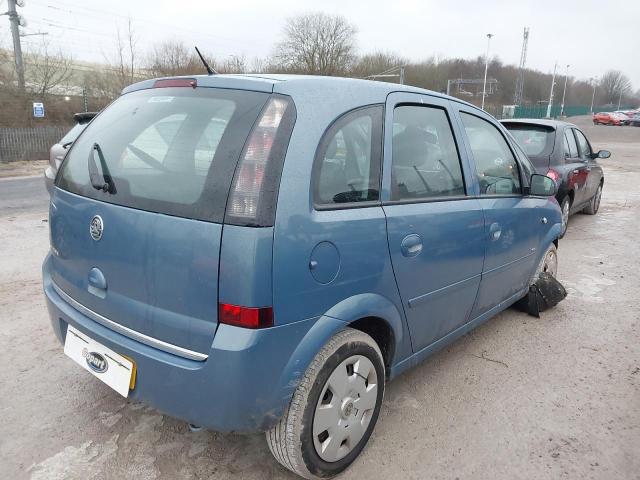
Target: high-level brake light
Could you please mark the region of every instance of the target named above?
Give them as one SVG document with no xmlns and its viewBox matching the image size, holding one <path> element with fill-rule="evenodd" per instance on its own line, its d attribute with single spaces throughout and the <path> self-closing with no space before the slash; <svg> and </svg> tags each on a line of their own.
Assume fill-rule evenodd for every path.
<svg viewBox="0 0 640 480">
<path fill-rule="evenodd" d="M 154 83 L 153 88 L 158 88 L 181 87 L 188 87 L 197 88 L 197 80 L 192 78 L 176 78 L 174 79 L 164 79 L 158 80 Z"/>
</svg>

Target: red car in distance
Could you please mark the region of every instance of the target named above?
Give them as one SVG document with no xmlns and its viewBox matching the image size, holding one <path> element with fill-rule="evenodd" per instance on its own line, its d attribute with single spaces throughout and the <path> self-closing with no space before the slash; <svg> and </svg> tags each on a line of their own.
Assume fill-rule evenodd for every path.
<svg viewBox="0 0 640 480">
<path fill-rule="evenodd" d="M 623 124 L 621 118 L 617 115 L 612 113 L 606 112 L 599 112 L 593 115 L 593 125 L 615 125 L 619 126 Z"/>
</svg>

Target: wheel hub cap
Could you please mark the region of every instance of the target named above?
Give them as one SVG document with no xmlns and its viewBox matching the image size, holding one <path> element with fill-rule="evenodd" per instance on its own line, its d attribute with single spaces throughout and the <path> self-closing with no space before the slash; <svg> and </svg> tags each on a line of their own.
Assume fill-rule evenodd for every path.
<svg viewBox="0 0 640 480">
<path fill-rule="evenodd" d="M 345 419 L 352 415 L 354 412 L 354 405 L 352 399 L 347 399 L 349 400 L 345 400 L 345 401 L 342 408 L 342 415 Z"/>
<path fill-rule="evenodd" d="M 377 403 L 378 387 L 378 379 L 374 365 L 368 358 L 360 355 L 355 355 L 345 360 L 335 368 L 324 385 L 314 413 L 313 426 L 313 438 L 316 451 L 325 462 L 336 462 L 343 458 L 360 443 L 367 430 Z"/>
</svg>

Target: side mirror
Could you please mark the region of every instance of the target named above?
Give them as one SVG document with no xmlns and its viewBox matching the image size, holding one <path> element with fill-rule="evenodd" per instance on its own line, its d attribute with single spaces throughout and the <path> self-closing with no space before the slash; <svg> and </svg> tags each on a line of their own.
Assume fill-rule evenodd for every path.
<svg viewBox="0 0 640 480">
<path fill-rule="evenodd" d="M 555 181 L 551 178 L 547 176 L 539 174 L 533 174 L 531 178 L 529 191 L 530 195 L 537 196 L 551 196 L 555 195 L 556 191 L 556 185 Z"/>
<path fill-rule="evenodd" d="M 596 157 L 596 158 L 605 159 L 609 158 L 611 156 L 611 152 L 607 150 L 601 150 L 597 152 Z"/>
</svg>

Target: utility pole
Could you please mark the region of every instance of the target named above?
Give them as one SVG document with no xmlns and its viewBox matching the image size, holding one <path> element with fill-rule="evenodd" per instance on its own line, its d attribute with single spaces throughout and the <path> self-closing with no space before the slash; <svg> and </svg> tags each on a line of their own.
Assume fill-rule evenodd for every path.
<svg viewBox="0 0 640 480">
<path fill-rule="evenodd" d="M 619 98 L 617 110 L 620 110 L 621 104 L 622 91 L 621 89 L 619 96 Z"/>
<path fill-rule="evenodd" d="M 16 10 L 17 0 L 8 0 L 8 10 L 7 14 L 10 22 L 13 41 L 15 64 L 16 71 L 18 82 L 18 86 L 20 90 L 24 90 L 25 86 L 24 73 L 24 67 L 21 47 L 19 27 L 22 20 Z"/>
<path fill-rule="evenodd" d="M 546 117 L 551 119 L 551 113 L 553 101 L 553 97 L 557 67 L 557 61 L 554 66 L 554 70 L 553 72 L 551 88 L 550 92 L 549 101 L 547 109 L 547 113 Z"/>
<path fill-rule="evenodd" d="M 485 67 L 483 87 L 483 94 L 482 98 L 481 109 L 484 110 L 485 99 L 486 93 L 486 84 L 488 69 L 489 57 L 489 53 L 490 41 L 493 35 L 493 34 L 490 33 L 486 35 L 487 37 L 487 47 L 485 63 Z"/>
<path fill-rule="evenodd" d="M 593 91 L 591 105 L 590 111 L 592 115 L 594 112 L 594 106 L 595 94 L 597 82 L 597 77 L 590 79 L 593 87 Z"/>
<path fill-rule="evenodd" d="M 563 94 L 562 98 L 560 116 L 564 116 L 565 97 L 566 91 L 567 81 L 569 68 L 570 66 L 568 63 L 566 66 L 566 72 L 564 84 Z"/>
<path fill-rule="evenodd" d="M 405 66 L 403 65 L 401 66 L 400 67 L 399 80 L 399 84 L 403 85 L 405 81 Z"/>
<path fill-rule="evenodd" d="M 514 96 L 514 104 L 519 106 L 522 102 L 523 98 L 524 78 L 526 62 L 528 41 L 529 37 L 529 27 L 524 27 L 523 42 L 522 48 L 519 67 Z"/>
</svg>

